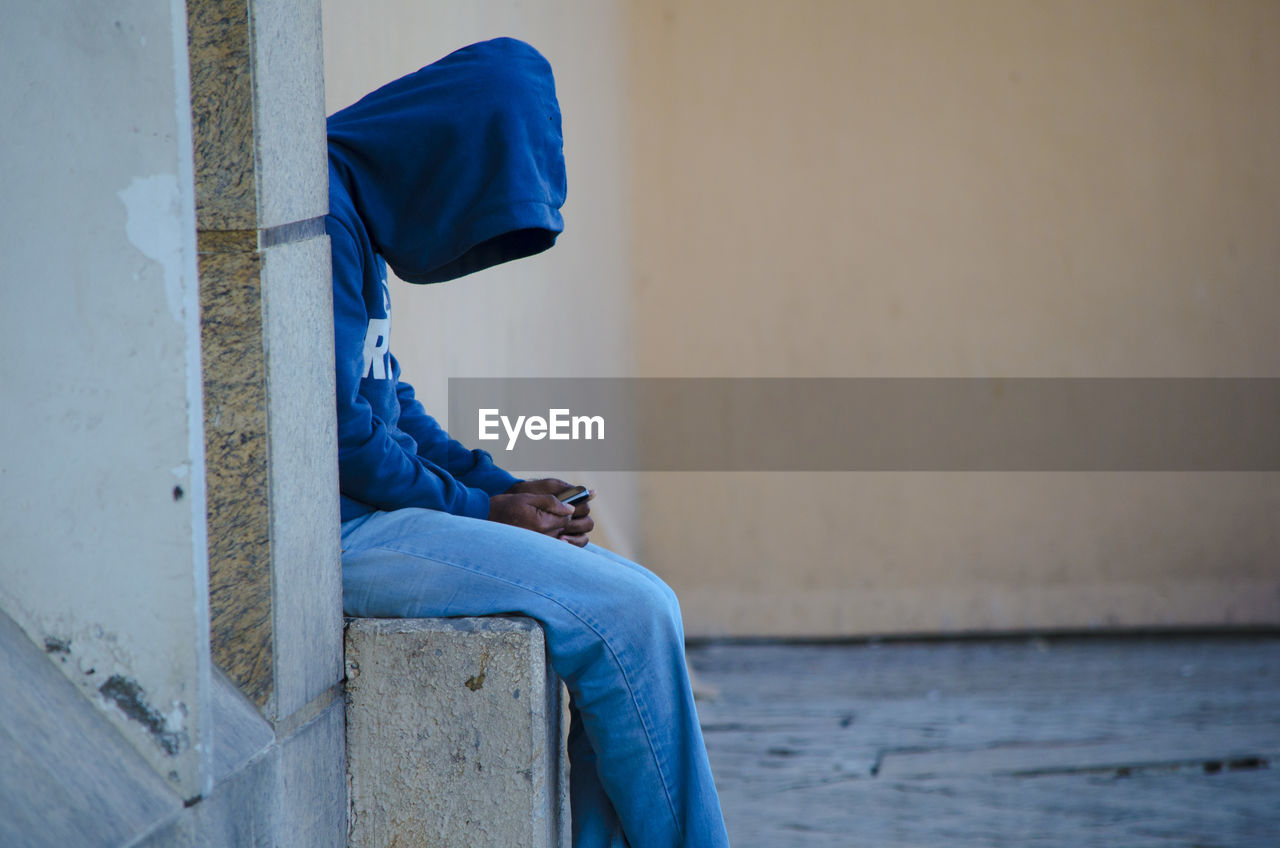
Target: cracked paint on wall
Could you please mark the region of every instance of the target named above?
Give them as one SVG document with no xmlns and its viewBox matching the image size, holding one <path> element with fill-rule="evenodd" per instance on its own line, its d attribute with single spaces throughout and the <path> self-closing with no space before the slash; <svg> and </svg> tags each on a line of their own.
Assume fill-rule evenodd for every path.
<svg viewBox="0 0 1280 848">
<path fill-rule="evenodd" d="M 126 210 L 126 234 L 129 240 L 144 256 L 162 265 L 166 302 L 169 312 L 175 321 L 183 321 L 185 296 L 183 287 L 184 247 L 182 200 L 177 177 L 171 174 L 160 174 L 134 179 L 127 188 L 117 193 Z"/>
</svg>

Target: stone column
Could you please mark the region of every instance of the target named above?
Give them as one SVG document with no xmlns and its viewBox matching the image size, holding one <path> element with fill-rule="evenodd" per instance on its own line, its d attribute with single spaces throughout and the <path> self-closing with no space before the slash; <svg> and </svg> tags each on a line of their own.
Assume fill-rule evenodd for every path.
<svg viewBox="0 0 1280 848">
<path fill-rule="evenodd" d="M 330 704 L 342 675 L 329 248 L 323 225 L 327 196 L 320 13 L 316 0 L 191 0 L 188 4 L 205 396 L 205 434 L 208 463 L 211 636 L 213 660 L 273 724 Z"/>
<path fill-rule="evenodd" d="M 188 0 L 205 407 L 204 432 L 207 453 L 210 635 L 213 662 L 233 685 L 220 687 L 214 704 L 219 733 L 234 746 L 219 751 L 218 783 L 211 797 L 152 836 L 153 844 L 182 844 L 218 832 L 212 843 L 234 845 L 261 839 L 277 845 L 338 846 L 345 842 L 346 806 L 342 645 L 330 254 L 322 220 L 327 211 L 327 171 L 319 0 Z"/>
</svg>

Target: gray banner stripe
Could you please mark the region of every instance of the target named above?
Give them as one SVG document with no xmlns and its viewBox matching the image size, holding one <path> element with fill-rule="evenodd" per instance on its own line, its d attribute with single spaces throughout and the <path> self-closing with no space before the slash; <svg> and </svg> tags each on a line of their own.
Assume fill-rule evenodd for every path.
<svg viewBox="0 0 1280 848">
<path fill-rule="evenodd" d="M 516 470 L 853 471 L 929 470 L 956 471 L 1280 471 L 1280 378 L 1066 379 L 801 378 L 691 379 L 450 379 L 450 432 L 469 446 L 489 450 L 500 465 Z"/>
</svg>

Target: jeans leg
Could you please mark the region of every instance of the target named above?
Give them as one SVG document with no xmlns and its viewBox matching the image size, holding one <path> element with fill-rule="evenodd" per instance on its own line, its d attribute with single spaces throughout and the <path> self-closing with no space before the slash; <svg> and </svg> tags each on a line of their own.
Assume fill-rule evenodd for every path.
<svg viewBox="0 0 1280 848">
<path fill-rule="evenodd" d="M 570 763 L 570 789 L 572 816 L 572 843 L 575 848 L 628 848 L 617 814 L 601 783 L 596 755 L 587 736 L 578 709 L 570 704 L 570 726 L 567 746 Z"/>
<path fill-rule="evenodd" d="M 728 845 L 688 681 L 679 608 L 672 591 L 643 567 L 597 548 L 580 549 L 554 539 L 517 528 L 425 510 L 408 509 L 368 516 L 343 526 L 344 607 L 349 615 L 392 617 L 459 616 L 516 613 L 537 619 L 543 626 L 553 667 L 568 687 L 582 724 L 581 738 L 596 755 L 599 780 L 633 846 L 695 846 L 705 848 Z"/>
</svg>

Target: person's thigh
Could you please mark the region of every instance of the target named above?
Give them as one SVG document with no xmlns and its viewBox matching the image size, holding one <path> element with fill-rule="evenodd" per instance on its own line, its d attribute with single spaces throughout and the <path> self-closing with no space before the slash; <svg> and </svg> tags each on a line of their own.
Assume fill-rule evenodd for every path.
<svg viewBox="0 0 1280 848">
<path fill-rule="evenodd" d="M 608 559 L 623 567 L 636 571 L 652 581 L 667 587 L 660 577 L 645 567 L 610 550 L 591 543 L 585 545 L 585 550 Z"/>
<path fill-rule="evenodd" d="M 531 617 L 543 625 L 553 666 L 567 684 L 576 703 L 596 716 L 605 712 L 634 713 L 637 728 L 653 731 L 655 718 L 668 712 L 684 675 L 682 628 L 674 595 L 658 578 L 634 563 L 515 527 L 420 509 L 407 509 L 375 514 L 343 529 L 343 585 L 345 614 L 364 617 L 452 617 L 515 614 Z M 593 735 L 598 740 L 603 731 L 598 725 Z"/>
<path fill-rule="evenodd" d="M 659 595 L 665 604 L 675 605 L 674 595 L 658 577 L 641 566 L 593 545 L 581 549 L 553 538 L 511 526 L 423 509 L 407 509 L 372 514 L 343 528 L 343 556 L 344 611 L 349 615 L 375 617 L 440 617 L 520 613 L 543 619 L 554 610 L 603 625 L 610 624 L 610 608 L 620 607 L 629 595 Z"/>
</svg>

